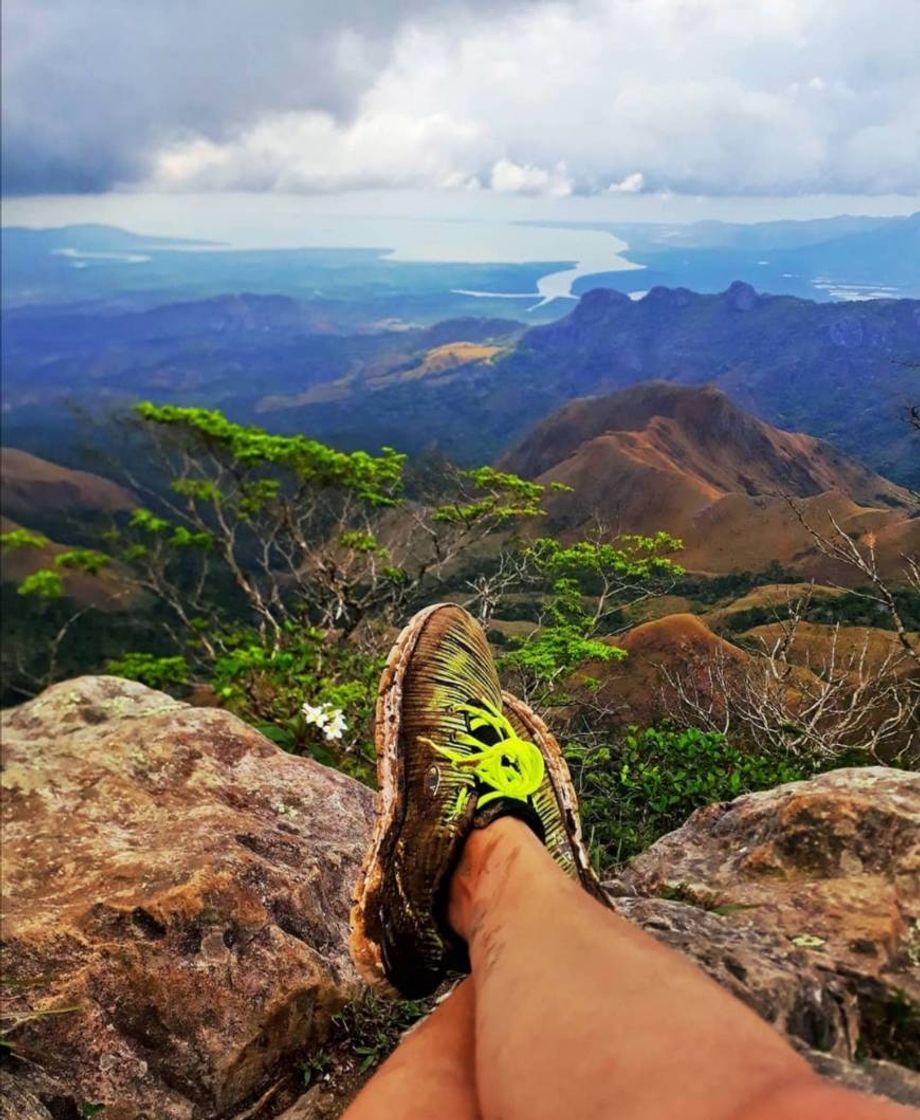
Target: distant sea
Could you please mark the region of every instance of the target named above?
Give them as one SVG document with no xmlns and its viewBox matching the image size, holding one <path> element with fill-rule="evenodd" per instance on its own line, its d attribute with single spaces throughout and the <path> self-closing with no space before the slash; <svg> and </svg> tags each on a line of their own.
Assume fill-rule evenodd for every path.
<svg viewBox="0 0 920 1120">
<path fill-rule="evenodd" d="M 491 192 L 415 195 L 404 192 L 360 192 L 338 196 L 233 193 L 185 195 L 115 192 L 105 195 L 4 199 L 4 225 L 53 226 L 96 222 L 157 236 L 194 238 L 220 242 L 219 246 L 196 250 L 297 248 L 374 249 L 397 262 L 518 264 L 553 261 L 566 264 L 540 277 L 533 292 L 453 289 L 458 295 L 520 302 L 520 310 L 531 310 L 557 299 L 574 299 L 585 287 L 584 278 L 610 276 L 610 284 L 637 298 L 656 283 L 675 283 L 671 275 L 656 276 L 630 258 L 628 243 L 608 230 L 552 226 L 552 219 L 603 219 L 619 222 L 687 222 L 708 219 L 749 222 L 780 218 L 802 219 L 849 211 L 890 215 L 910 212 L 918 200 L 897 197 L 865 199 L 825 196 L 795 199 L 712 199 L 662 195 L 653 197 L 544 199 L 496 196 Z M 766 290 L 786 290 L 820 299 L 876 298 L 901 294 L 885 284 L 849 284 L 848 278 L 810 279 L 800 289 L 776 276 Z M 714 290 L 692 276 L 680 281 L 702 290 Z M 636 271 L 635 278 L 614 279 L 614 274 Z M 760 286 L 757 275 L 743 277 Z M 89 262 L 74 259 L 77 269 Z"/>
</svg>

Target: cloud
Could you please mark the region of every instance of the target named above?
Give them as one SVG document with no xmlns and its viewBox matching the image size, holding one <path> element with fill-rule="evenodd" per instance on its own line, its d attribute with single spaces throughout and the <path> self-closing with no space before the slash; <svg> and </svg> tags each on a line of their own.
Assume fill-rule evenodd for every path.
<svg viewBox="0 0 920 1120">
<path fill-rule="evenodd" d="M 638 193 L 642 191 L 645 183 L 644 176 L 641 172 L 635 171 L 623 177 L 620 181 L 612 183 L 607 187 L 608 192 L 613 193 Z"/>
<path fill-rule="evenodd" d="M 183 142 L 159 152 L 152 167 L 153 182 L 161 188 L 188 188 L 208 190 L 235 189 L 320 192 L 372 187 L 412 187 L 451 189 L 468 185 L 473 177 L 460 170 L 480 133 L 476 123 L 459 121 L 438 113 L 423 115 L 392 111 L 359 114 L 353 121 L 341 126 L 329 112 L 309 112 L 268 115 L 226 142 L 197 139 Z"/>
<path fill-rule="evenodd" d="M 553 197 L 564 197 L 572 193 L 573 187 L 572 181 L 566 172 L 564 163 L 559 163 L 551 170 L 529 165 L 521 165 L 507 159 L 501 159 L 495 162 L 491 170 L 490 181 L 491 189 L 499 193 L 514 193 L 536 195 L 547 195 Z"/>
<path fill-rule="evenodd" d="M 6 0 L 5 183 L 7 191 L 105 189 L 120 181 L 162 189 L 335 191 L 365 187 L 467 188 L 479 184 L 496 191 L 530 194 L 661 191 L 719 194 L 871 193 L 920 191 L 920 130 L 915 109 L 920 100 L 920 29 L 915 0 L 887 0 L 884 19 L 864 0 L 578 0 L 488 2 L 381 0 L 335 5 L 305 0 L 199 0 L 191 5 L 165 0 L 130 6 L 118 0 L 51 0 L 45 5 Z"/>
<path fill-rule="evenodd" d="M 162 153 L 190 144 L 235 145 L 246 131 L 298 113 L 325 113 L 345 130 L 359 100 L 386 69 L 396 37 L 412 19 L 424 26 L 432 11 L 452 13 L 469 20 L 485 9 L 498 11 L 515 0 L 323 0 L 151 0 L 135 3 L 113 0 L 4 0 L 1 8 L 3 53 L 2 164 L 4 193 L 96 191 L 149 178 Z"/>
</svg>

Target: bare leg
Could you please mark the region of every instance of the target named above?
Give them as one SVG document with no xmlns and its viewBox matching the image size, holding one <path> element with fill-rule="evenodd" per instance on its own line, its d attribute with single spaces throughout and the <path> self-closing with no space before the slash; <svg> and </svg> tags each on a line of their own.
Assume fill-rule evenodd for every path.
<svg viewBox="0 0 920 1120">
<path fill-rule="evenodd" d="M 474 996 L 472 983 L 467 979 L 419 1026 L 404 1038 L 396 1049 L 369 1081 L 343 1116 L 343 1120 L 459 1120 L 478 1120 L 480 1115 L 476 1095 L 474 1073 Z"/>
<path fill-rule="evenodd" d="M 483 1117 L 505 1120 L 558 1120 L 560 1116 L 630 1120 L 792 1120 L 806 1114 L 819 1120 L 883 1120 L 906 1116 L 897 1108 L 825 1086 L 778 1034 L 687 960 L 604 908 L 563 875 L 526 826 L 508 817 L 469 837 L 450 889 L 450 923 L 470 944 L 475 992 L 477 1089 Z"/>
</svg>

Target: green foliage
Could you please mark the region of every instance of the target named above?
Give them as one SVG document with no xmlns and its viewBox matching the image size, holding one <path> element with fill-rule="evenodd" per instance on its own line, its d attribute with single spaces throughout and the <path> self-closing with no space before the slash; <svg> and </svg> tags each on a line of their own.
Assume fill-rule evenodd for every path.
<svg viewBox="0 0 920 1120">
<path fill-rule="evenodd" d="M 511 637 L 512 652 L 502 655 L 499 668 L 519 671 L 534 683 L 546 685 L 575 670 L 586 661 L 620 661 L 627 655 L 621 648 L 586 636 L 592 628 L 582 606 L 582 597 L 574 580 L 558 579 L 552 588 L 552 600 L 548 607 L 544 625 L 524 638 Z"/>
<path fill-rule="evenodd" d="M 651 587 L 655 581 L 671 580 L 684 572 L 668 555 L 681 547 L 680 541 L 663 532 L 650 537 L 624 535 L 615 543 L 588 539 L 567 545 L 547 536 L 536 540 L 526 548 L 525 558 L 542 580 L 549 582 L 549 595 L 543 605 L 541 626 L 528 636 L 509 638 L 512 650 L 501 657 L 500 667 L 520 673 L 529 694 L 534 694 L 543 705 L 567 703 L 568 695 L 558 692 L 557 684 L 589 660 L 605 662 L 624 659 L 626 652 L 612 644 L 598 639 L 612 615 L 618 614 L 619 604 L 640 588 Z"/>
<path fill-rule="evenodd" d="M 339 543 L 342 547 L 358 553 L 386 555 L 387 551 L 379 542 L 374 534 L 363 530 L 352 530 L 340 534 Z"/>
<path fill-rule="evenodd" d="M 353 1054 L 360 1058 L 359 1072 L 366 1072 L 381 1062 L 395 1047 L 403 1033 L 431 1010 L 431 1001 L 420 1000 L 388 999 L 368 988 L 360 997 L 347 1003 L 339 1014 L 334 1017 L 334 1031 L 344 1038 Z"/>
<path fill-rule="evenodd" d="M 291 753 L 307 754 L 371 785 L 375 778 L 375 758 L 370 728 L 379 676 L 385 656 L 366 652 L 353 644 L 329 642 L 321 629 L 290 629 L 283 648 L 268 647 L 251 628 L 242 627 L 223 635 L 225 650 L 209 671 L 209 681 L 223 704 L 254 725 L 281 748 Z M 341 739 L 329 739 L 305 718 L 301 709 L 305 703 L 315 706 L 327 705 L 343 712 L 348 726 Z"/>
<path fill-rule="evenodd" d="M 571 746 L 565 751 L 581 792 L 582 819 L 596 859 L 602 870 L 622 863 L 651 844 L 655 839 L 681 825 L 695 809 L 749 792 L 808 777 L 818 769 L 815 762 L 788 754 L 754 754 L 736 747 L 720 734 L 696 729 L 633 729 L 601 746 Z"/>
<path fill-rule="evenodd" d="M 34 548 L 39 549 L 47 547 L 51 542 L 44 535 L 22 528 L 0 533 L 0 547 L 11 551 L 26 548 Z"/>
<path fill-rule="evenodd" d="M 174 480 L 170 485 L 170 489 L 175 493 L 182 496 L 194 498 L 203 501 L 212 502 L 220 497 L 219 493 L 214 483 L 209 480 L 193 478 L 180 478 Z"/>
<path fill-rule="evenodd" d="M 536 566 L 550 578 L 575 580 L 588 591 L 595 588 L 599 579 L 618 577 L 639 581 L 648 580 L 654 576 L 663 576 L 673 579 L 681 577 L 685 571 L 668 555 L 682 549 L 682 542 L 666 533 L 660 532 L 651 537 L 625 533 L 614 543 L 586 539 L 567 546 L 552 538 L 540 538 L 531 545 L 529 553 Z"/>
<path fill-rule="evenodd" d="M 166 656 L 158 656 L 143 652 L 128 652 L 121 658 L 108 660 L 106 664 L 106 672 L 112 675 L 139 682 L 157 690 L 166 691 L 170 689 L 187 685 L 190 679 L 188 662 L 182 655 Z"/>
<path fill-rule="evenodd" d="M 131 527 L 139 529 L 152 535 L 166 533 L 170 527 L 170 522 L 145 509 L 139 508 L 132 511 L 130 523 Z"/>
<path fill-rule="evenodd" d="M 106 554 L 93 549 L 73 549 L 59 554 L 55 557 L 54 562 L 56 566 L 73 570 L 79 570 L 93 575 L 97 574 L 111 562 L 111 558 Z"/>
<path fill-rule="evenodd" d="M 143 402 L 136 406 L 137 413 L 149 423 L 176 429 L 202 451 L 223 454 L 242 466 L 252 468 L 273 466 L 287 468 L 301 480 L 318 486 L 339 488 L 350 491 L 371 505 L 389 505 L 394 503 L 401 487 L 405 456 L 385 447 L 377 457 L 362 451 L 343 453 L 301 435 L 286 436 L 272 435 L 257 427 L 236 424 L 216 410 L 165 405 Z M 179 481 L 186 495 L 212 501 L 216 496 L 207 482 L 184 479 Z M 246 495 L 251 503 L 271 496 L 271 485 L 267 491 L 255 489 Z"/>
<path fill-rule="evenodd" d="M 328 1049 L 324 1047 L 308 1056 L 300 1065 L 303 1088 L 307 1088 L 330 1070 L 333 1062 L 332 1055 Z"/>
<path fill-rule="evenodd" d="M 471 484 L 474 495 L 465 494 L 435 509 L 432 518 L 436 522 L 470 526 L 487 519 L 499 526 L 520 518 L 534 517 L 543 513 L 540 502 L 544 490 L 543 486 L 488 466 L 458 472 L 459 481 Z"/>
<path fill-rule="evenodd" d="M 211 550 L 214 545 L 213 535 L 205 531 L 193 531 L 182 524 L 174 527 L 169 539 L 170 545 L 177 549 L 188 549 Z"/>
<path fill-rule="evenodd" d="M 20 583 L 17 589 L 18 595 L 25 597 L 34 597 L 40 600 L 51 600 L 61 598 L 64 593 L 64 587 L 61 575 L 56 571 L 49 569 L 40 569 L 25 577 Z"/>
</svg>

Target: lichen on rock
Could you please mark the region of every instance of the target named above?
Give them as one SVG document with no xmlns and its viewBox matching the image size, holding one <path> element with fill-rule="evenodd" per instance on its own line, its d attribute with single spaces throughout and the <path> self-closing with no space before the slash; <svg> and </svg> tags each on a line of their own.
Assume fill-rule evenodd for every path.
<svg viewBox="0 0 920 1120">
<path fill-rule="evenodd" d="M 57 685 L 3 716 L 4 938 L 5 1011 L 20 1093 L 33 1084 L 39 1100 L 69 1102 L 75 1108 L 104 1103 L 107 1120 L 180 1120 L 234 1114 L 284 1072 L 286 1062 L 322 1041 L 332 1014 L 360 988 L 346 948 L 349 902 L 372 814 L 372 793 L 351 779 L 307 759 L 287 755 L 241 721 L 220 710 L 191 708 L 133 682 L 107 677 L 87 677 Z"/>
<path fill-rule="evenodd" d="M 679 829 L 665 836 L 636 858 L 619 883 L 618 909 L 668 943 L 682 950 L 791 1039 L 822 1072 L 850 1084 L 920 1106 L 920 775 L 885 767 L 842 769 L 700 809 Z"/>
</svg>

